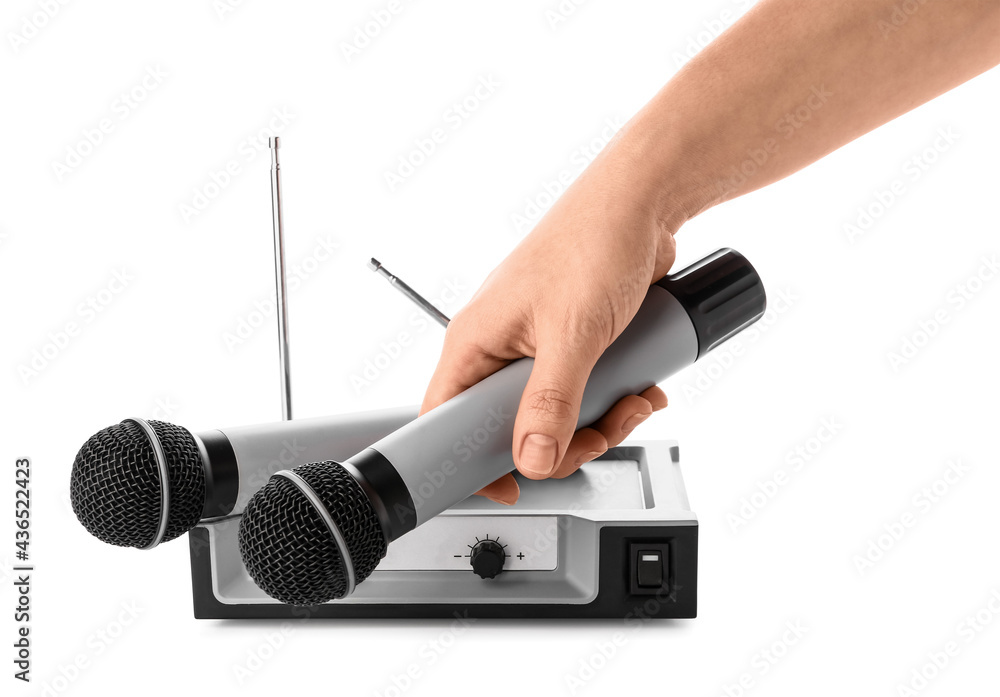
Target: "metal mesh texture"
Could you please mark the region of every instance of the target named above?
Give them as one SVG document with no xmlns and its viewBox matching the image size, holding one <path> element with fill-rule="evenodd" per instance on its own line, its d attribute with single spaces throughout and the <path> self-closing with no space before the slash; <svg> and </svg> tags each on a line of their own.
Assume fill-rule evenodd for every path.
<svg viewBox="0 0 1000 697">
<path fill-rule="evenodd" d="M 304 606 L 318 605 L 344 596 L 347 590 L 346 567 L 336 542 L 322 518 L 303 493 L 287 478 L 275 476 L 251 498 L 244 511 L 239 530 L 239 548 L 246 568 L 257 585 L 270 596 L 283 603 Z M 339 463 L 327 461 L 299 466 L 292 470 L 310 485 L 324 505 L 344 538 L 354 567 L 356 584 L 367 578 L 386 553 L 387 543 L 374 508 L 358 482 Z"/>
<path fill-rule="evenodd" d="M 97 538 L 112 545 L 143 548 L 154 540 L 161 515 L 161 481 L 153 449 L 143 430 L 130 420 L 101 430 L 86 441 L 76 456 L 71 475 L 71 501 L 74 512 L 83 526 Z M 200 520 L 206 497 L 205 474 L 196 441 L 186 429 L 160 421 L 149 421 L 161 444 L 167 461 L 169 484 L 169 506 L 167 526 L 163 541 L 174 539 L 191 529 Z"/>
</svg>

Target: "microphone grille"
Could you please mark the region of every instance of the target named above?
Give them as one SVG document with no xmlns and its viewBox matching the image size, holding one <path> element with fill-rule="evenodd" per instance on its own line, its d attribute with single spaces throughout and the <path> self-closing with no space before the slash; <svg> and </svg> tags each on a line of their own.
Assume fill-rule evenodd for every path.
<svg viewBox="0 0 1000 697">
<path fill-rule="evenodd" d="M 386 553 L 387 543 L 377 515 L 367 495 L 355 479 L 339 463 L 328 461 L 300 466 L 292 470 L 313 489 L 345 540 L 350 558 L 346 560 L 321 515 L 299 488 L 285 477 L 275 475 L 249 501 L 244 511 L 239 530 L 239 548 L 246 568 L 257 585 L 270 596 L 284 603 L 303 606 L 317 605 L 345 596 L 348 591 L 347 564 L 352 564 L 356 583 L 366 579 Z"/>
<path fill-rule="evenodd" d="M 161 481 L 153 447 L 144 431 L 131 420 L 100 430 L 87 440 L 78 452 L 73 465 L 70 490 L 72 507 L 81 524 L 97 538 L 112 545 L 145 548 L 155 540 L 161 514 Z M 191 529 L 200 520 L 206 497 L 205 473 L 197 443 L 185 428 L 154 420 L 149 422 L 162 446 L 168 469 L 169 507 L 166 530 L 162 541 L 174 539 Z"/>
</svg>

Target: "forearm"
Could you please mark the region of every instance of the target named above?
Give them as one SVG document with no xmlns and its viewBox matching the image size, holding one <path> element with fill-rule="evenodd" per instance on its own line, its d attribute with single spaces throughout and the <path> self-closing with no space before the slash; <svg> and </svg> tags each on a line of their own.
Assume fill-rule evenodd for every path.
<svg viewBox="0 0 1000 697">
<path fill-rule="evenodd" d="M 662 228 L 671 234 L 686 220 L 714 205 L 781 179 L 867 132 L 1000 63 L 1000 0 L 913 0 L 904 12 L 900 0 L 846 0 L 842 2 L 764 0 L 685 66 L 627 125 L 613 149 L 636 169 L 638 194 L 651 204 Z"/>
</svg>

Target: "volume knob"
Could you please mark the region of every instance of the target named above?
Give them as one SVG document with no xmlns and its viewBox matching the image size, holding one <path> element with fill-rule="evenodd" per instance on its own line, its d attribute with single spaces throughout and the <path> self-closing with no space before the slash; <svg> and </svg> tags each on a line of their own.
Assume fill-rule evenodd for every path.
<svg viewBox="0 0 1000 697">
<path fill-rule="evenodd" d="M 495 540 L 484 540 L 476 543 L 472 549 L 470 556 L 470 562 L 474 572 L 483 579 L 492 579 L 501 573 L 505 559 L 504 548 Z"/>
</svg>

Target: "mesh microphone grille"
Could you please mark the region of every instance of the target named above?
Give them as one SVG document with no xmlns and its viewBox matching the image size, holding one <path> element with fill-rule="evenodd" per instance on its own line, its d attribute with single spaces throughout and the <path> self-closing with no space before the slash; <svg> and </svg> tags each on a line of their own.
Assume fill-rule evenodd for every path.
<svg viewBox="0 0 1000 697">
<path fill-rule="evenodd" d="M 303 606 L 318 605 L 344 596 L 347 590 L 346 566 L 336 542 L 319 513 L 295 484 L 283 477 L 275 476 L 250 499 L 244 511 L 239 530 L 239 548 L 246 568 L 257 585 L 270 596 L 284 603 Z M 324 505 L 346 541 L 357 583 L 366 579 L 387 551 L 387 544 L 376 513 L 364 491 L 353 477 L 336 462 L 328 461 L 300 466 L 292 470 L 310 485 Z"/>
<path fill-rule="evenodd" d="M 72 469 L 70 493 L 73 510 L 83 526 L 98 539 L 117 546 L 145 547 L 154 541 L 161 514 L 161 481 L 153 448 L 143 430 L 132 421 L 126 421 L 98 432 L 85 443 L 76 456 Z M 167 526 L 163 541 L 174 539 L 196 525 L 204 508 L 206 493 L 205 474 L 196 441 L 186 429 L 160 421 L 149 421 L 163 448 L 168 468 L 170 499 Z"/>
<path fill-rule="evenodd" d="M 169 514 L 163 541 L 175 539 L 193 528 L 201 519 L 207 497 L 205 471 L 199 449 L 193 436 L 184 428 L 164 422 L 150 421 L 166 455 L 169 480 Z"/>
</svg>

